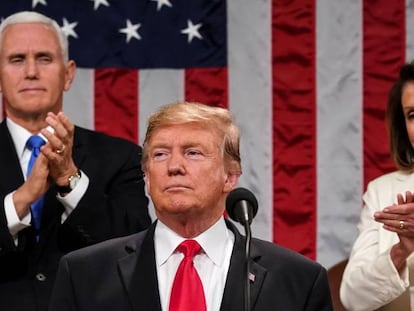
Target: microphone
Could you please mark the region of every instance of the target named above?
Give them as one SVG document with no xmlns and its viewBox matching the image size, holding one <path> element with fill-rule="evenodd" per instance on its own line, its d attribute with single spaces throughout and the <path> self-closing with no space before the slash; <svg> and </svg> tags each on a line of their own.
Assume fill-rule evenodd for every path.
<svg viewBox="0 0 414 311">
<path fill-rule="evenodd" d="M 250 311 L 250 256 L 251 234 L 250 224 L 257 213 L 258 207 L 258 203 L 254 194 L 250 191 L 244 188 L 236 188 L 229 193 L 226 200 L 226 210 L 230 218 L 242 224 L 245 230 L 245 249 L 244 272 L 244 311 Z"/>
<path fill-rule="evenodd" d="M 242 224 L 248 223 L 250 225 L 253 219 L 257 213 L 258 207 L 258 203 L 256 198 L 254 194 L 250 190 L 243 188 L 236 188 L 231 191 L 228 195 L 226 201 L 226 210 L 230 218 Z"/>
</svg>

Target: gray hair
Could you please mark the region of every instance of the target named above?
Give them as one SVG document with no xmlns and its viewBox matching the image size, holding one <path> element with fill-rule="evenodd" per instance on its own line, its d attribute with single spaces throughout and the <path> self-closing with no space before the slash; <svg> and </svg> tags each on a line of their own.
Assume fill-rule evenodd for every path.
<svg viewBox="0 0 414 311">
<path fill-rule="evenodd" d="M 1 48 L 4 31 L 6 27 L 13 24 L 28 23 L 41 23 L 47 26 L 56 33 L 61 48 L 63 60 L 66 64 L 69 59 L 68 44 L 68 40 L 67 38 L 56 21 L 44 15 L 37 12 L 31 11 L 21 11 L 13 14 L 4 19 L 0 25 L 0 50 Z"/>
</svg>

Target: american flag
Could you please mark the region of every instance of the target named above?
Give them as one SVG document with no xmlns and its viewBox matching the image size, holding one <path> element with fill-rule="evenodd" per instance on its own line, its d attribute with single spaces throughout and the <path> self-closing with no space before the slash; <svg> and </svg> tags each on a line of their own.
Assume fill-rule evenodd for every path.
<svg viewBox="0 0 414 311">
<path fill-rule="evenodd" d="M 384 120 L 387 93 L 402 64 L 414 57 L 414 0 L 392 0 L 173 0 L 1 0 L 0 16 L 4 17 L 16 11 L 35 10 L 54 18 L 69 37 L 71 57 L 79 66 L 72 90 L 65 94 L 64 111 L 79 125 L 123 137 L 140 144 L 144 135 L 147 117 L 160 106 L 178 100 L 197 101 L 230 108 L 241 128 L 243 173 L 239 185 L 251 190 L 258 196 L 259 212 L 253 222 L 253 235 L 288 247 L 320 262 L 327 267 L 346 257 L 357 234 L 356 225 L 361 207 L 361 196 L 369 180 L 394 168 L 389 159 L 388 141 Z"/>
</svg>

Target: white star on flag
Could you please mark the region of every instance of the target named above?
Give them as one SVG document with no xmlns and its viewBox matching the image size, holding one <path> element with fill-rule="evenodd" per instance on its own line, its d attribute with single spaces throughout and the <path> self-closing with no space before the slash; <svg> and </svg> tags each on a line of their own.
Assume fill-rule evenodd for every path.
<svg viewBox="0 0 414 311">
<path fill-rule="evenodd" d="M 195 37 L 199 38 L 200 40 L 203 39 L 198 30 L 202 25 L 201 23 L 194 25 L 191 20 L 188 20 L 187 26 L 188 27 L 182 30 L 181 29 L 181 33 L 188 35 L 188 43 L 191 43 L 192 39 Z"/>
<path fill-rule="evenodd" d="M 37 4 L 42 4 L 46 6 L 47 6 L 46 0 L 33 0 L 32 3 L 32 8 L 35 8 Z"/>
<path fill-rule="evenodd" d="M 164 5 L 171 7 L 172 7 L 172 5 L 169 0 L 153 0 L 151 1 L 157 2 L 157 11 L 159 11 L 162 7 Z"/>
<path fill-rule="evenodd" d="M 74 38 L 78 38 L 78 36 L 74 30 L 75 27 L 77 26 L 78 22 L 69 23 L 66 18 L 63 18 L 63 26 L 60 28 L 67 37 L 73 36 Z"/>
<path fill-rule="evenodd" d="M 101 4 L 109 7 L 109 2 L 108 4 L 107 0 L 89 0 L 94 2 L 94 10 L 97 10 Z"/>
<path fill-rule="evenodd" d="M 126 27 L 119 30 L 120 33 L 125 33 L 127 36 L 126 42 L 129 43 L 129 41 L 133 38 L 137 38 L 135 39 L 140 40 L 141 38 L 137 30 L 140 28 L 141 24 L 132 24 L 130 20 L 128 18 L 126 22 Z"/>
</svg>

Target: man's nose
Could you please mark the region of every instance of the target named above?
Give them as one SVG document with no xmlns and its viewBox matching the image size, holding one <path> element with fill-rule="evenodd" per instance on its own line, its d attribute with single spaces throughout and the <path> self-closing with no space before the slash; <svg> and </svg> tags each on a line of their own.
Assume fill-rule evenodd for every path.
<svg viewBox="0 0 414 311">
<path fill-rule="evenodd" d="M 25 63 L 25 72 L 26 78 L 30 79 L 34 79 L 38 77 L 38 66 L 35 60 L 33 59 L 27 59 Z"/>
<path fill-rule="evenodd" d="M 184 157 L 180 154 L 172 153 L 170 158 L 168 162 L 168 171 L 170 175 L 183 174 L 185 173 Z"/>
</svg>

